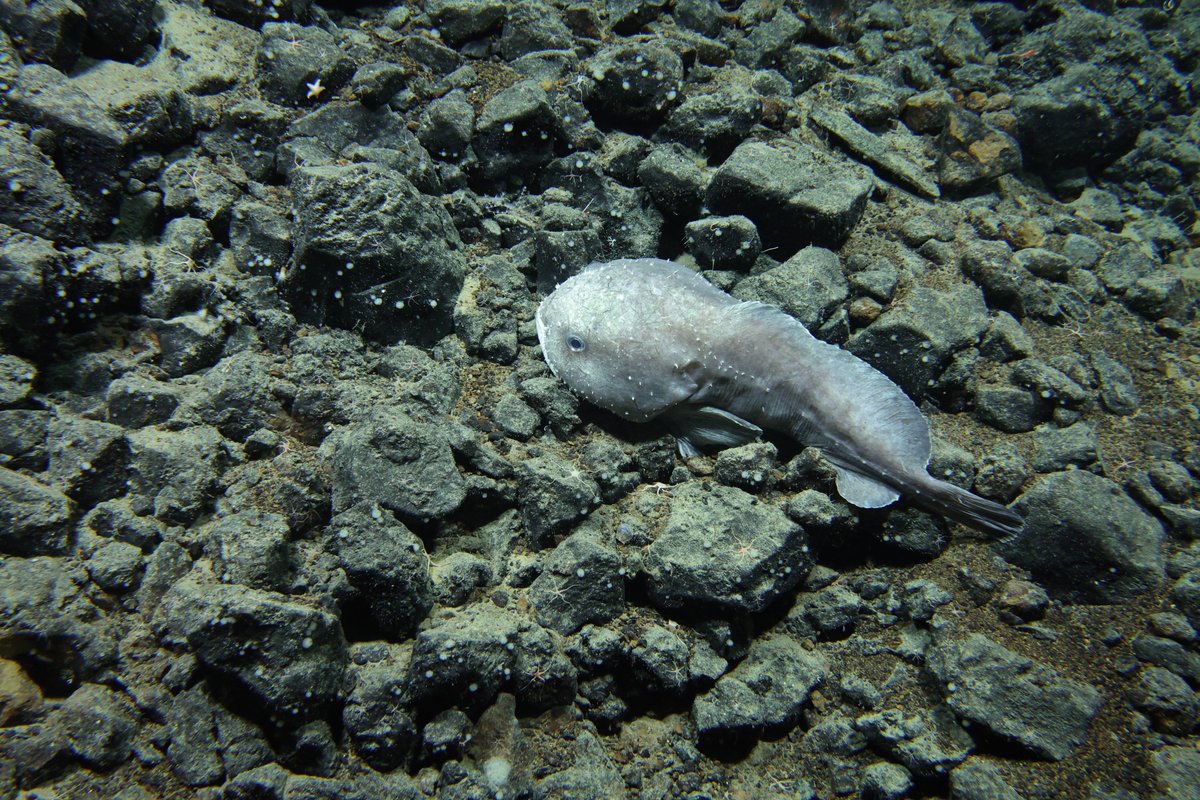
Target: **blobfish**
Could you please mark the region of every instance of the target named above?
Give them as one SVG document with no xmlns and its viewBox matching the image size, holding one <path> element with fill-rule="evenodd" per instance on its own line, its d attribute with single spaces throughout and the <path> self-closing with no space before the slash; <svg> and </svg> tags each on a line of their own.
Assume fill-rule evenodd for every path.
<svg viewBox="0 0 1200 800">
<path fill-rule="evenodd" d="M 765 429 L 783 432 L 804 445 L 817 446 L 836 471 L 836 490 L 848 502 L 860 508 L 883 508 L 905 495 L 926 508 L 976 528 L 1001 534 L 1019 533 L 1024 520 L 1013 510 L 929 475 L 930 424 L 910 398 L 884 374 L 846 350 L 815 338 L 798 320 L 763 302 L 741 302 L 682 265 L 659 259 L 622 259 L 590 265 L 545 296 L 536 312 L 537 333 L 547 365 L 575 394 L 632 422 L 662 421 L 676 434 L 682 456 L 754 441 Z"/>
</svg>

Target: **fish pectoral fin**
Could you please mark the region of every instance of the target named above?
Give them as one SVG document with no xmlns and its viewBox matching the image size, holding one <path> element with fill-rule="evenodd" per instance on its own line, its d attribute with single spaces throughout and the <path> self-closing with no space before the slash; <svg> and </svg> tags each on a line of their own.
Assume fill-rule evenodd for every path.
<svg viewBox="0 0 1200 800">
<path fill-rule="evenodd" d="M 900 495 L 898 491 L 887 484 L 837 463 L 831 461 L 837 473 L 836 484 L 838 492 L 843 499 L 855 506 L 862 508 L 878 508 L 886 506 L 896 501 Z"/>
<path fill-rule="evenodd" d="M 687 458 L 697 455 L 703 450 L 723 449 L 748 443 L 758 438 L 763 433 L 761 428 L 722 409 L 710 406 L 686 406 L 673 409 L 663 417 L 677 437 L 680 455 Z"/>
</svg>

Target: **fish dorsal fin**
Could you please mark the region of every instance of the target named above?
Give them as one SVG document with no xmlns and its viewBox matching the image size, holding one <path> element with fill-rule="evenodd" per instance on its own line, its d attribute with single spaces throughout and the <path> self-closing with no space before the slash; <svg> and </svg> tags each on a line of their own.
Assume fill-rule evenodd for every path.
<svg viewBox="0 0 1200 800">
<path fill-rule="evenodd" d="M 685 459 L 697 455 L 703 450 L 723 449 L 748 443 L 761 436 L 761 428 L 722 409 L 710 406 L 684 406 L 674 408 L 662 416 L 677 436 L 679 452 Z"/>
<path fill-rule="evenodd" d="M 890 378 L 850 352 L 817 339 L 797 320 L 775 307 L 757 302 L 745 302 L 729 308 L 730 321 L 744 325 L 749 319 L 762 324 L 759 333 L 771 339 L 763 345 L 784 352 L 790 348 L 797 350 L 797 361 L 804 364 L 804 374 L 795 376 L 798 383 L 810 382 L 813 375 L 820 375 L 822 390 L 835 403 L 838 397 L 853 397 L 856 402 L 843 404 L 849 418 L 843 420 L 845 428 L 854 431 L 857 438 L 867 436 L 886 441 L 888 448 L 907 468 L 922 469 L 928 464 L 931 448 L 928 422 L 914 403 Z M 793 436 L 803 442 L 820 446 L 831 456 L 839 455 L 837 443 L 825 438 L 800 409 L 796 409 Z M 846 452 L 846 464 L 853 463 L 852 453 Z"/>
</svg>

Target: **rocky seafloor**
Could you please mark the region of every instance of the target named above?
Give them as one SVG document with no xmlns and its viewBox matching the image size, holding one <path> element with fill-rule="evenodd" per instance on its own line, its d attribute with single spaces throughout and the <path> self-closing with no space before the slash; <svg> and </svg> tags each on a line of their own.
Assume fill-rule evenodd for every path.
<svg viewBox="0 0 1200 800">
<path fill-rule="evenodd" d="M 1200 18 L 1188 2 L 807 2 L 434 0 L 391 7 L 303 0 L 0 0 L 0 798 L 250 799 L 383 798 L 1187 798 L 1200 798 L 1200 486 L 1196 237 L 1200 128 L 1192 84 L 1200 64 Z M 577 400 L 546 367 L 532 318 L 538 299 L 592 260 L 651 256 L 681 260 L 739 298 L 773 303 L 886 373 L 923 407 L 936 437 L 931 472 L 1021 511 L 1026 529 L 1004 540 L 973 532 L 906 504 L 866 511 L 844 504 L 819 453 L 781 437 L 683 461 L 661 427 L 630 425 Z"/>
</svg>

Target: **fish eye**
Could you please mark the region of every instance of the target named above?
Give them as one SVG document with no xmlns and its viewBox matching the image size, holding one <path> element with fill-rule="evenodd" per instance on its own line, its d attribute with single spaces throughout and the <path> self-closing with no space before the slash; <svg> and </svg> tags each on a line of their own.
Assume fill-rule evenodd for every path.
<svg viewBox="0 0 1200 800">
<path fill-rule="evenodd" d="M 566 342 L 569 349 L 573 352 L 582 352 L 586 347 L 586 343 L 583 338 L 575 334 L 567 335 Z"/>
</svg>

